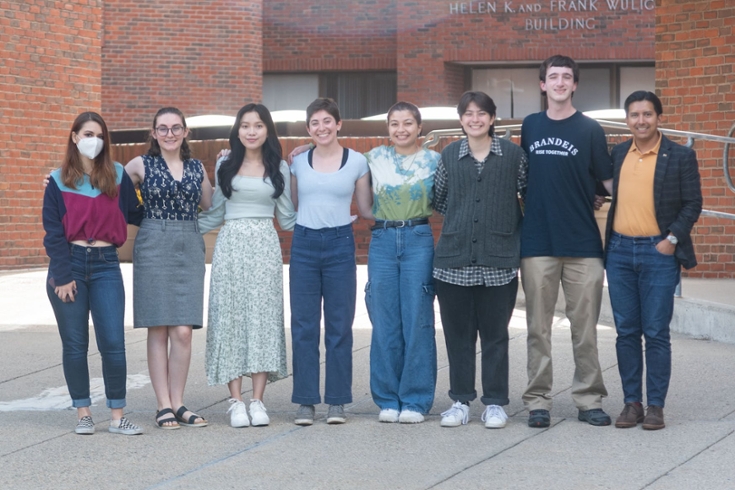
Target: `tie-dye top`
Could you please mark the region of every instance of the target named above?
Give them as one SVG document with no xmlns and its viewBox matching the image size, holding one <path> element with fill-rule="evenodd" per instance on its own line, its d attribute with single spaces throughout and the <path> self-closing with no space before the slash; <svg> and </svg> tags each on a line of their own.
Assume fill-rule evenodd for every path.
<svg viewBox="0 0 735 490">
<path fill-rule="evenodd" d="M 432 212 L 431 203 L 433 195 L 434 175 L 440 159 L 440 155 L 434 151 L 422 149 L 412 155 L 405 156 L 398 154 L 393 146 L 379 146 L 365 154 L 371 172 L 372 186 L 374 195 L 373 214 L 377 219 L 386 220 L 404 220 L 431 216 Z"/>
</svg>

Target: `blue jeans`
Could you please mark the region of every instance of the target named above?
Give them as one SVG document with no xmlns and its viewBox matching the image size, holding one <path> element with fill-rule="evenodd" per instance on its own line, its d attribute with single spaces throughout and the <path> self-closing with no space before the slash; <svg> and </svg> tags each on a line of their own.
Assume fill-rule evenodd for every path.
<svg viewBox="0 0 735 490">
<path fill-rule="evenodd" d="M 673 313 L 675 288 L 679 281 L 680 267 L 675 257 L 659 253 L 655 247 L 662 237 L 629 237 L 614 233 L 608 246 L 606 267 L 609 291 L 617 333 L 616 349 L 625 402 L 642 402 L 643 353 L 641 336 L 645 337 L 646 379 L 647 404 L 663 407 L 668 389 L 671 372 L 670 324 Z"/>
<path fill-rule="evenodd" d="M 320 325 L 323 300 L 326 359 L 325 403 L 337 405 L 352 403 L 352 348 L 353 344 L 352 327 L 355 312 L 356 292 L 356 270 L 354 237 L 351 225 L 316 230 L 296 225 L 293 235 L 289 272 L 290 282 L 291 323 L 293 361 L 293 403 L 312 405 L 321 403 L 319 386 L 320 366 Z"/>
<path fill-rule="evenodd" d="M 116 247 L 86 247 L 70 244 L 70 258 L 72 266 L 72 277 L 76 283 L 77 291 L 74 302 L 63 302 L 56 294 L 47 280 L 47 293 L 56 317 L 63 348 L 63 369 L 73 406 L 77 408 L 91 406 L 88 362 L 89 330 L 89 316 L 91 311 L 98 349 L 101 355 L 103 376 L 108 408 L 123 408 L 126 404 L 126 362 L 124 336 L 124 320 L 125 298 L 123 282 Z"/>
<path fill-rule="evenodd" d="M 425 414 L 432 408 L 437 375 L 437 366 L 433 304 L 435 295 L 432 273 L 434 239 L 429 224 L 399 228 L 381 228 L 373 231 L 369 250 L 368 267 L 368 282 L 365 289 L 366 306 L 373 327 L 370 355 L 370 384 L 373 400 L 381 409 L 410 410 Z"/>
</svg>

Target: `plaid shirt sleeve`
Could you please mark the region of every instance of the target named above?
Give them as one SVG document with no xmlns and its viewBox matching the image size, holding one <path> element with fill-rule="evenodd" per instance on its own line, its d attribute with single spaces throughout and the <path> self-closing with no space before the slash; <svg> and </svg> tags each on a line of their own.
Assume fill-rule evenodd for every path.
<svg viewBox="0 0 735 490">
<path fill-rule="evenodd" d="M 442 215 L 446 215 L 447 205 L 447 200 L 448 186 L 447 188 L 448 176 L 447 171 L 443 161 L 439 160 L 434 178 L 434 195 L 432 205 L 433 209 Z"/>
<path fill-rule="evenodd" d="M 526 192 L 528 179 L 528 159 L 526 155 L 525 151 L 523 151 L 522 156 L 519 163 L 519 167 L 517 181 L 517 191 L 521 199 L 525 199 Z"/>
</svg>

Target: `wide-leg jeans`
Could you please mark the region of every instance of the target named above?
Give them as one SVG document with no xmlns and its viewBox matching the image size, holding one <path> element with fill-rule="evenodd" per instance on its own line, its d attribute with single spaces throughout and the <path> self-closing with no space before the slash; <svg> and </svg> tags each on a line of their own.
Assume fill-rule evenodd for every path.
<svg viewBox="0 0 735 490">
<path fill-rule="evenodd" d="M 72 277 L 76 283 L 77 293 L 73 302 L 64 302 L 55 294 L 54 289 L 47 280 L 47 293 L 56 317 L 63 348 L 63 370 L 74 408 L 91 406 L 89 371 L 88 367 L 89 321 L 90 311 L 95 331 L 97 345 L 102 359 L 102 369 L 108 408 L 123 408 L 126 404 L 126 382 L 127 374 L 124 335 L 124 320 L 125 298 L 123 281 L 116 248 L 112 246 L 106 247 L 86 247 L 70 244 L 70 258 L 72 266 Z"/>
<path fill-rule="evenodd" d="M 630 237 L 614 233 L 608 246 L 606 269 L 612 309 L 617 332 L 616 349 L 625 402 L 643 402 L 642 393 L 643 357 L 642 337 L 645 338 L 645 356 L 647 404 L 664 407 L 671 374 L 670 324 L 673 314 L 675 289 L 679 281 L 680 267 L 675 256 L 660 253 L 655 246 L 663 237 Z"/>
<path fill-rule="evenodd" d="M 368 282 L 365 289 L 365 301 L 373 329 L 370 354 L 370 384 L 373 400 L 380 409 L 409 410 L 424 414 L 428 413 L 433 404 L 437 373 L 437 365 L 433 301 L 435 296 L 432 272 L 434 241 L 430 226 L 426 224 L 409 227 L 376 229 L 372 232 L 368 262 Z"/>
<path fill-rule="evenodd" d="M 323 300 L 326 359 L 325 393 L 324 402 L 333 405 L 352 403 L 352 348 L 353 344 L 352 327 L 355 312 L 356 292 L 356 270 L 354 237 L 351 225 L 313 230 L 296 224 L 293 235 L 289 272 L 290 286 L 293 380 L 292 403 L 311 405 L 321 403 L 320 390 L 320 355 L 319 351 L 321 314 Z"/>
</svg>

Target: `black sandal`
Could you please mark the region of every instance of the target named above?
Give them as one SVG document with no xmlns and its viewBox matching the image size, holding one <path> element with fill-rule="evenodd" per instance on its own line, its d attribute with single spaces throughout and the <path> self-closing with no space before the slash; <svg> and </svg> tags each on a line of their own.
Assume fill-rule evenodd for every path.
<svg viewBox="0 0 735 490">
<path fill-rule="evenodd" d="M 184 418 L 184 414 L 189 410 L 183 405 L 176 411 L 175 416 L 180 425 L 191 427 L 204 427 L 208 425 L 208 422 L 204 418 L 193 412 L 191 416 L 187 419 Z M 196 419 L 201 419 L 201 422 L 195 423 Z"/>
<path fill-rule="evenodd" d="M 170 430 L 179 429 L 180 427 L 179 423 L 178 423 L 173 411 L 171 408 L 166 408 L 156 412 L 155 420 L 158 428 L 166 430 Z M 167 414 L 171 414 L 171 416 L 159 420 L 159 416 L 160 417 Z M 163 425 L 171 422 L 175 423 L 175 425 Z"/>
</svg>

